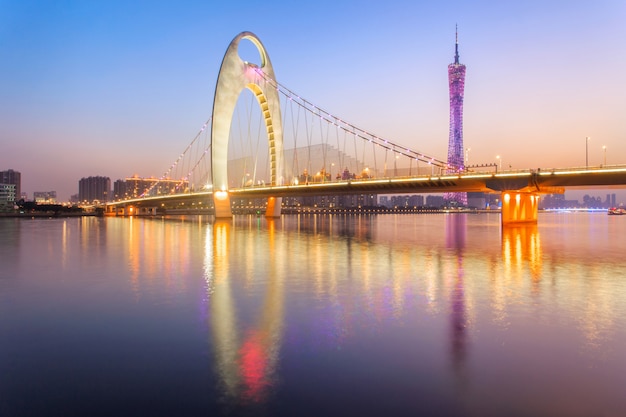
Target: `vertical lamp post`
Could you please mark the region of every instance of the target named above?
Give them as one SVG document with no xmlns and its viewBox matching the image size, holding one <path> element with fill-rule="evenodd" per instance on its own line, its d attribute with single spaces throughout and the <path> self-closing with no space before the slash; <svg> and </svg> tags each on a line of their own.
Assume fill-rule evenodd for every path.
<svg viewBox="0 0 626 417">
<path fill-rule="evenodd" d="M 469 153 L 471 149 L 472 148 L 467 148 L 465 151 L 465 165 L 466 169 L 469 164 Z"/>
<path fill-rule="evenodd" d="M 602 148 L 604 152 L 604 166 L 606 166 L 606 155 L 607 147 L 604 145 Z"/>
<path fill-rule="evenodd" d="M 498 156 L 497 154 L 496 159 L 497 159 L 499 163 L 499 168 L 501 172 L 502 169 L 502 160 L 499 154 Z"/>
<path fill-rule="evenodd" d="M 586 168 L 588 168 L 588 142 L 590 138 L 591 137 L 586 137 Z"/>
</svg>

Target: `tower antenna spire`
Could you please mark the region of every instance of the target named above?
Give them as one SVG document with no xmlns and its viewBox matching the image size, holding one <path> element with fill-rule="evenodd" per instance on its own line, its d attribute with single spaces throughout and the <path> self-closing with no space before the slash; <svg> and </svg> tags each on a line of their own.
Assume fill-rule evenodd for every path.
<svg viewBox="0 0 626 417">
<path fill-rule="evenodd" d="M 458 24 L 456 24 L 455 27 L 455 59 L 454 63 L 457 64 L 459 64 L 458 42 Z"/>
</svg>

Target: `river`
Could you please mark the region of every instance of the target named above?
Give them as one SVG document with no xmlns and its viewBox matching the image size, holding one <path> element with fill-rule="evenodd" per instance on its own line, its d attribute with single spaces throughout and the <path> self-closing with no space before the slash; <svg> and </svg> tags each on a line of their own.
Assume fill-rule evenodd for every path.
<svg viewBox="0 0 626 417">
<path fill-rule="evenodd" d="M 287 215 L 275 220 L 248 215 L 221 222 L 208 217 L 135 218 L 0 219 L 0 416 L 206 416 L 210 415 L 323 416 L 624 416 L 626 407 L 626 216 L 608 216 L 604 213 L 541 213 L 537 225 L 501 228 L 498 214 Z"/>
</svg>

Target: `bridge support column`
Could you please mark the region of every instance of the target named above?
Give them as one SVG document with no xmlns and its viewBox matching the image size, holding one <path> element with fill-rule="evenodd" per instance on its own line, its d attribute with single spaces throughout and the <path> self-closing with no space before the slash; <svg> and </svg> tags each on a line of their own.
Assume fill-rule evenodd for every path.
<svg viewBox="0 0 626 417">
<path fill-rule="evenodd" d="M 267 207 L 266 212 L 266 217 L 280 217 L 281 215 L 282 197 L 268 197 Z"/>
<path fill-rule="evenodd" d="M 501 220 L 502 224 L 537 223 L 538 211 L 539 196 L 535 193 L 512 191 L 504 191 L 500 194 L 502 199 Z"/>
<path fill-rule="evenodd" d="M 218 191 L 213 193 L 214 209 L 216 218 L 232 218 L 232 213 L 231 206 L 230 197 L 227 191 Z"/>
</svg>

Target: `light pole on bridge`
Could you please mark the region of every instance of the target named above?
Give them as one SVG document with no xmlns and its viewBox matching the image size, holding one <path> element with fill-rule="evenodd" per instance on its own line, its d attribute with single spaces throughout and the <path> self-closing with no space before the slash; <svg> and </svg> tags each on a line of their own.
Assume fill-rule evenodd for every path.
<svg viewBox="0 0 626 417">
<path fill-rule="evenodd" d="M 586 137 L 586 168 L 588 168 L 588 143 L 590 139 L 590 137 Z"/>
<path fill-rule="evenodd" d="M 604 166 L 606 166 L 606 153 L 607 149 L 606 145 L 603 145 L 602 150 L 603 148 L 604 154 Z"/>
</svg>

